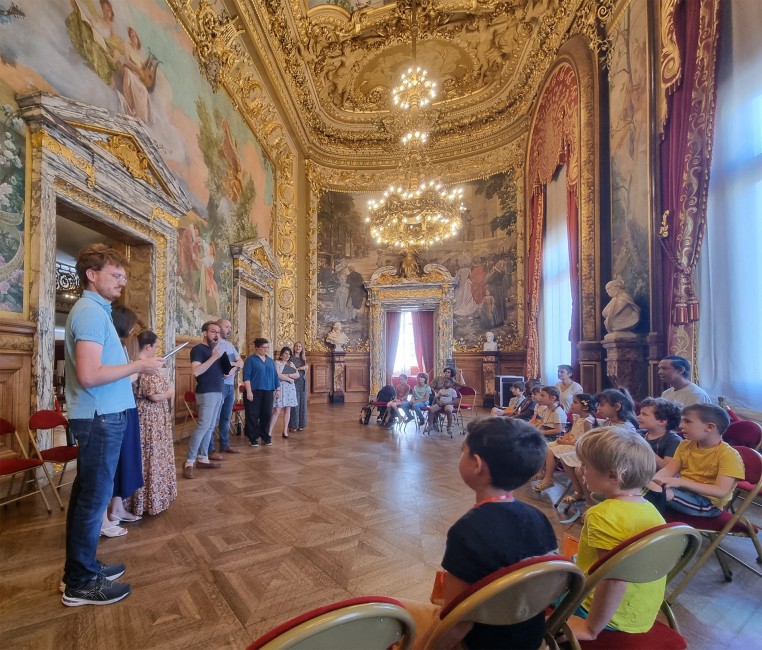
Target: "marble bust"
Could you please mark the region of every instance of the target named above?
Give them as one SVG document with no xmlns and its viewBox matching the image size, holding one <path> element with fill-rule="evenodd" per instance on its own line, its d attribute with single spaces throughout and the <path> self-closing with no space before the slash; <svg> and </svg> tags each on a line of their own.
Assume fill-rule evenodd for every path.
<svg viewBox="0 0 762 650">
<path fill-rule="evenodd" d="M 334 347 L 334 351 L 340 352 L 344 352 L 344 347 L 349 341 L 348 336 L 343 331 L 341 322 L 335 322 L 329 332 L 325 337 L 325 341 Z"/>
<path fill-rule="evenodd" d="M 641 310 L 632 297 L 625 289 L 623 280 L 619 277 L 607 283 L 605 287 L 607 294 L 612 298 L 603 310 L 604 325 L 608 333 L 604 336 L 604 340 L 618 340 L 631 339 L 637 336 L 633 330 L 639 322 Z"/>
<path fill-rule="evenodd" d="M 483 346 L 483 351 L 487 352 L 498 351 L 498 345 L 495 340 L 495 336 L 493 332 L 486 332 L 486 340 Z"/>
</svg>

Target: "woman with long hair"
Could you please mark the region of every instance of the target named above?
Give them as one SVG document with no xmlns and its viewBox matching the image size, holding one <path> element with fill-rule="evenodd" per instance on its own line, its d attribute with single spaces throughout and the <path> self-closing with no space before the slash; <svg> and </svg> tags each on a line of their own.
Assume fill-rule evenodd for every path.
<svg viewBox="0 0 762 650">
<path fill-rule="evenodd" d="M 288 427 L 291 411 L 291 407 L 298 405 L 295 384 L 296 379 L 299 377 L 299 371 L 291 364 L 292 351 L 290 347 L 285 346 L 280 350 L 279 358 L 275 363 L 276 370 L 281 383 L 281 388 L 280 392 L 276 394 L 273 406 L 273 413 L 269 430 L 269 438 L 272 439 L 272 433 L 281 411 L 283 412 L 284 417 L 282 438 L 288 438 Z"/>
<path fill-rule="evenodd" d="M 290 431 L 301 431 L 306 427 L 307 421 L 307 389 L 308 383 L 306 378 L 308 369 L 304 346 L 302 343 L 298 341 L 294 343 L 293 352 L 291 363 L 299 371 L 299 378 L 295 380 L 294 384 L 296 389 L 298 405 L 291 408 L 290 417 Z"/>
</svg>

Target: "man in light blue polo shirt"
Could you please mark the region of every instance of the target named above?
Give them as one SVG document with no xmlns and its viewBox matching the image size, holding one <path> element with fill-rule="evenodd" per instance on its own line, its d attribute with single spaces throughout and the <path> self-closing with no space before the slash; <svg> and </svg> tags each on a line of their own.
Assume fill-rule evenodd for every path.
<svg viewBox="0 0 762 650">
<path fill-rule="evenodd" d="M 121 253 L 102 244 L 95 244 L 81 250 L 76 267 L 80 282 L 85 289 L 82 296 L 74 305 L 67 319 L 65 334 L 65 371 L 69 426 L 79 445 L 76 477 L 72 487 L 67 517 L 63 604 L 70 606 L 111 604 L 130 594 L 130 585 L 114 581 L 126 571 L 123 564 L 106 565 L 96 561 L 96 551 L 103 514 L 112 495 L 114 476 L 126 425 L 126 410 L 135 406 L 130 377 L 134 373 L 156 374 L 164 364 L 163 358 L 142 359 L 129 364 L 111 319 L 111 303 L 119 298 L 127 279 L 125 272 L 127 261 Z"/>
</svg>

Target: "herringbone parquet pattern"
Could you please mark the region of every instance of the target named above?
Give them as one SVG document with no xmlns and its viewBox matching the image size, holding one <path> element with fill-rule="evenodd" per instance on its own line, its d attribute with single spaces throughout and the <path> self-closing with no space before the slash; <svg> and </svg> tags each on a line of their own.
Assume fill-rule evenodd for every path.
<svg viewBox="0 0 762 650">
<path fill-rule="evenodd" d="M 423 437 L 411 426 L 403 433 L 358 424 L 354 407 L 311 406 L 309 428 L 267 448 L 239 447 L 244 453 L 226 457 L 222 470 L 199 472 L 193 481 L 180 478 L 179 497 L 167 512 L 129 525 L 128 536 L 100 541 L 100 560 L 128 564 L 124 580 L 133 584 L 133 593 L 122 603 L 105 607 L 64 608 L 57 590 L 63 565 L 65 515 L 57 510 L 49 518 L 41 503 L 31 498 L 0 513 L 0 635 L 3 648 L 106 648 L 241 648 L 264 631 L 310 608 L 352 596 L 372 593 L 426 601 L 443 552 L 447 528 L 472 505 L 472 495 L 458 478 L 457 463 L 462 437 Z M 708 565 L 681 598 L 678 617 L 692 648 L 752 647 L 762 636 L 762 581 L 739 568 L 732 584 L 724 583 L 716 567 Z M 517 495 L 545 509 L 561 538 L 563 530 L 548 498 L 523 487 Z M 185 456 L 183 442 L 175 448 L 178 460 Z"/>
</svg>

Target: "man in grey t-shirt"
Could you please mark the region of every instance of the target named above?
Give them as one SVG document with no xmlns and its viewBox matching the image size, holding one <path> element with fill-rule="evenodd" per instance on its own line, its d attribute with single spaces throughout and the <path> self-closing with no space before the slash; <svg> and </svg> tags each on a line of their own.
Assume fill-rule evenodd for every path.
<svg viewBox="0 0 762 650">
<path fill-rule="evenodd" d="M 711 400 L 705 391 L 689 380 L 691 372 L 691 364 L 686 358 L 675 355 L 668 355 L 661 360 L 658 365 L 658 374 L 660 379 L 670 386 L 661 394 L 663 398 L 674 400 L 686 406 L 701 403 L 712 404 Z"/>
</svg>

